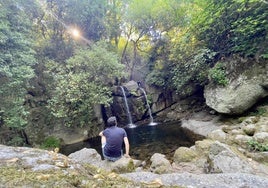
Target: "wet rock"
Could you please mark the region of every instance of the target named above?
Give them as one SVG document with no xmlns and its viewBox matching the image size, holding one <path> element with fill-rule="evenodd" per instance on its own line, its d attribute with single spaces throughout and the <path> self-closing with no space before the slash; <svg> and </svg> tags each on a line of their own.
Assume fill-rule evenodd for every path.
<svg viewBox="0 0 268 188">
<path fill-rule="evenodd" d="M 137 82 L 136 82 L 132 80 L 128 82 L 123 85 L 125 87 L 127 87 L 125 88 L 129 91 L 133 91 L 131 92 L 137 91 L 139 87 Z"/>
</svg>

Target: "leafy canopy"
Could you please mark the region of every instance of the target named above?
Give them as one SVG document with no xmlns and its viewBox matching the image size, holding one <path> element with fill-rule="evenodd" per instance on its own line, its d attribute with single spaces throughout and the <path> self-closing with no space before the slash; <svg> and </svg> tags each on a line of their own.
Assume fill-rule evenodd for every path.
<svg viewBox="0 0 268 188">
<path fill-rule="evenodd" d="M 82 126 L 88 124 L 94 117 L 93 110 L 94 106 L 99 104 L 108 105 L 111 101 L 111 83 L 116 77 L 120 78 L 123 74 L 124 66 L 118 62 L 118 58 L 116 54 L 108 50 L 108 46 L 103 43 L 97 43 L 91 47 L 78 50 L 74 56 L 67 60 L 66 64 L 62 65 L 58 65 L 53 63 L 50 64 L 51 68 L 57 67 L 58 72 L 54 76 L 56 87 L 52 98 L 49 103 L 49 107 L 55 116 L 65 118 L 67 126 L 76 125 L 80 125 Z"/>
</svg>

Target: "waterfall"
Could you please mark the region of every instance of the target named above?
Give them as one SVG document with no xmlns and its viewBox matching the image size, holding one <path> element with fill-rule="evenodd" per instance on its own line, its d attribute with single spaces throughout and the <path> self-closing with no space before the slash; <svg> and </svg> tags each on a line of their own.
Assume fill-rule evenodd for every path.
<svg viewBox="0 0 268 188">
<path fill-rule="evenodd" d="M 148 102 L 147 95 L 144 89 L 140 87 L 139 88 L 143 93 L 145 97 L 146 103 L 148 110 L 150 118 L 150 122 L 149 125 L 155 125 L 158 124 L 154 122 L 151 110 L 150 106 Z"/>
<path fill-rule="evenodd" d="M 128 126 L 131 128 L 137 127 L 133 124 L 132 119 L 129 108 L 128 104 L 127 99 L 124 88 L 121 86 L 120 87 L 121 89 L 124 97 L 125 107 L 126 105 L 127 114 L 129 122 Z"/>
</svg>

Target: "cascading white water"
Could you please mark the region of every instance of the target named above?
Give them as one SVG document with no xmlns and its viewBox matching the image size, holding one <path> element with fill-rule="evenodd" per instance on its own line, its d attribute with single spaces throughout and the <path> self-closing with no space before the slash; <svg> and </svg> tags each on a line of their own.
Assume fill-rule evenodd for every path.
<svg viewBox="0 0 268 188">
<path fill-rule="evenodd" d="M 127 99 L 124 88 L 121 86 L 120 87 L 121 89 L 124 97 L 125 107 L 126 105 L 127 114 L 129 122 L 128 127 L 133 128 L 137 126 L 133 124 L 132 119 L 129 108 L 128 104 Z"/>
<path fill-rule="evenodd" d="M 151 109 L 149 103 L 148 102 L 147 95 L 144 89 L 140 87 L 139 88 L 143 93 L 145 97 L 146 103 L 148 110 L 150 118 L 150 122 L 149 125 L 152 125 L 150 126 L 155 125 L 158 124 L 154 122 Z"/>
</svg>

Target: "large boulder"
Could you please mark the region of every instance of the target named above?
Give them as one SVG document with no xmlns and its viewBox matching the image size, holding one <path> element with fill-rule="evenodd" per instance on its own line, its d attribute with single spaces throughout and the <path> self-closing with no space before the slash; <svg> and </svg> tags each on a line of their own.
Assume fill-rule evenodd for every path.
<svg viewBox="0 0 268 188">
<path fill-rule="evenodd" d="M 233 151 L 232 150 L 228 145 L 216 141 L 216 142 L 212 144 L 209 152 L 208 159 L 208 172 L 211 173 L 239 173 L 237 172 L 246 173 L 253 173 L 254 170 L 249 166 L 248 162 L 245 157 L 243 159 L 242 155 L 240 156 Z"/>
<path fill-rule="evenodd" d="M 135 164 L 133 159 L 125 157 L 123 157 L 118 160 L 114 162 L 109 162 L 111 165 L 111 170 L 114 172 L 118 173 L 122 173 L 133 172 L 135 169 Z"/>
<path fill-rule="evenodd" d="M 101 156 L 95 149 L 89 148 L 84 148 L 80 150 L 70 154 L 68 157 L 80 163 L 86 163 L 93 164 L 97 166 L 101 166 L 100 165 L 102 161 Z"/>
<path fill-rule="evenodd" d="M 257 102 L 268 95 L 268 67 L 267 62 L 258 63 L 254 62 L 240 62 L 236 59 L 225 62 L 223 63 L 226 64 L 226 72 L 229 83 L 226 87 L 216 85 L 212 82 L 208 84 L 205 88 L 204 92 L 204 96 L 206 100 L 206 104 L 213 109 L 220 113 L 229 114 L 241 114 L 247 110 L 251 107 Z M 244 64 L 243 66 L 239 67 L 240 64 Z"/>
<path fill-rule="evenodd" d="M 150 161 L 151 159 L 151 164 L 150 169 L 151 171 L 158 174 L 162 174 L 166 173 L 171 172 L 171 166 L 170 162 L 166 159 L 165 155 L 159 153 L 155 153 L 151 158 Z"/>
<path fill-rule="evenodd" d="M 70 154 L 68 157 L 74 161 L 84 164 L 90 164 L 96 167 L 107 170 L 108 171 L 112 171 L 117 173 L 121 173 L 132 172 L 136 170 L 136 168 L 142 166 L 142 162 L 131 158 L 124 157 L 124 156 L 118 160 L 114 162 L 106 160 L 102 160 L 100 155 L 95 149 L 89 148 L 84 148 L 80 150 Z"/>
</svg>

